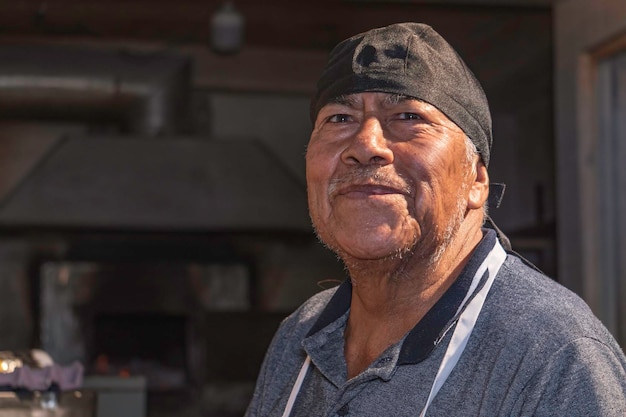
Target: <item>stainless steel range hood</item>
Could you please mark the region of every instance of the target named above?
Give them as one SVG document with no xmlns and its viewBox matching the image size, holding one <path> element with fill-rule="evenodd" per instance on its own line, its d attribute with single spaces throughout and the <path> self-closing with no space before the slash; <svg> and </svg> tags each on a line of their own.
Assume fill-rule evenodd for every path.
<svg viewBox="0 0 626 417">
<path fill-rule="evenodd" d="M 22 228 L 42 227 L 164 231 L 285 231 L 309 232 L 311 228 L 307 212 L 305 187 L 261 145 L 253 140 L 211 140 L 192 138 L 146 138 L 112 137 L 77 137 L 60 140 L 57 144 L 0 204 L 0 227 Z"/>
</svg>

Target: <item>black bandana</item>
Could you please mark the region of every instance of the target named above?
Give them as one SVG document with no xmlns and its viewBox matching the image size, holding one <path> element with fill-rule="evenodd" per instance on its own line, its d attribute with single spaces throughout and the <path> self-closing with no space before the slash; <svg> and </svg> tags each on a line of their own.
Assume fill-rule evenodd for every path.
<svg viewBox="0 0 626 417">
<path fill-rule="evenodd" d="M 465 132 L 475 145 L 484 163 L 488 166 L 492 139 L 490 111 L 484 91 L 475 77 L 451 46 L 428 25 L 415 23 L 400 23 L 359 34 L 340 43 L 332 51 L 327 65 L 317 85 L 317 92 L 311 103 L 311 117 L 314 121 L 320 109 L 334 98 L 343 95 L 365 92 L 381 92 L 406 95 L 426 102 L 436 107 Z"/>
</svg>

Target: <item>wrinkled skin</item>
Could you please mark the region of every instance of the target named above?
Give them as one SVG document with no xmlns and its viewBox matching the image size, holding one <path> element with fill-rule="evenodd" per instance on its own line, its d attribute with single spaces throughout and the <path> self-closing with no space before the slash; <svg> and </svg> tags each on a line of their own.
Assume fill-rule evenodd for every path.
<svg viewBox="0 0 626 417">
<path fill-rule="evenodd" d="M 307 151 L 307 174 L 309 205 L 313 223 L 320 238 L 349 265 L 360 260 L 377 260 L 410 256 L 431 264 L 441 255 L 462 220 L 469 205 L 474 208 L 476 202 L 468 200 L 472 191 L 471 164 L 468 160 L 464 133 L 441 112 L 429 104 L 411 99 L 394 100 L 392 95 L 382 93 L 363 93 L 352 95 L 324 106 L 318 114 Z"/>
</svg>

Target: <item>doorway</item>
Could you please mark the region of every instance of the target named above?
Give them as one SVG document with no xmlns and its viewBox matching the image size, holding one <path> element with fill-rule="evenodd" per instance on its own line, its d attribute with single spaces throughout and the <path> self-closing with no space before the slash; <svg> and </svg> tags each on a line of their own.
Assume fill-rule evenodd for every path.
<svg viewBox="0 0 626 417">
<path fill-rule="evenodd" d="M 624 216 L 626 212 L 626 150 L 626 48 L 619 52 L 599 60 L 597 68 L 598 132 L 595 167 L 597 204 L 596 214 L 598 255 L 596 282 L 598 290 L 597 295 L 599 300 L 597 313 L 622 346 L 626 346 L 626 222 Z"/>
</svg>

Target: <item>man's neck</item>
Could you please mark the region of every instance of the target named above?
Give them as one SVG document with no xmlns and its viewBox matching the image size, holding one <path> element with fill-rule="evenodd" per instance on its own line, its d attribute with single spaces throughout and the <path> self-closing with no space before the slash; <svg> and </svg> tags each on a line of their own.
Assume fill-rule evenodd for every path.
<svg viewBox="0 0 626 417">
<path fill-rule="evenodd" d="M 391 259 L 386 262 L 378 261 L 367 261 L 368 265 L 357 266 L 353 262 L 350 271 L 353 284 L 351 307 L 345 334 L 345 352 L 349 377 L 357 375 L 361 372 L 387 348 L 397 342 L 411 329 L 417 324 L 452 284 L 458 276 L 483 236 L 479 227 L 471 233 L 462 230 L 446 249 L 438 262 L 433 265 L 418 259 Z"/>
</svg>

